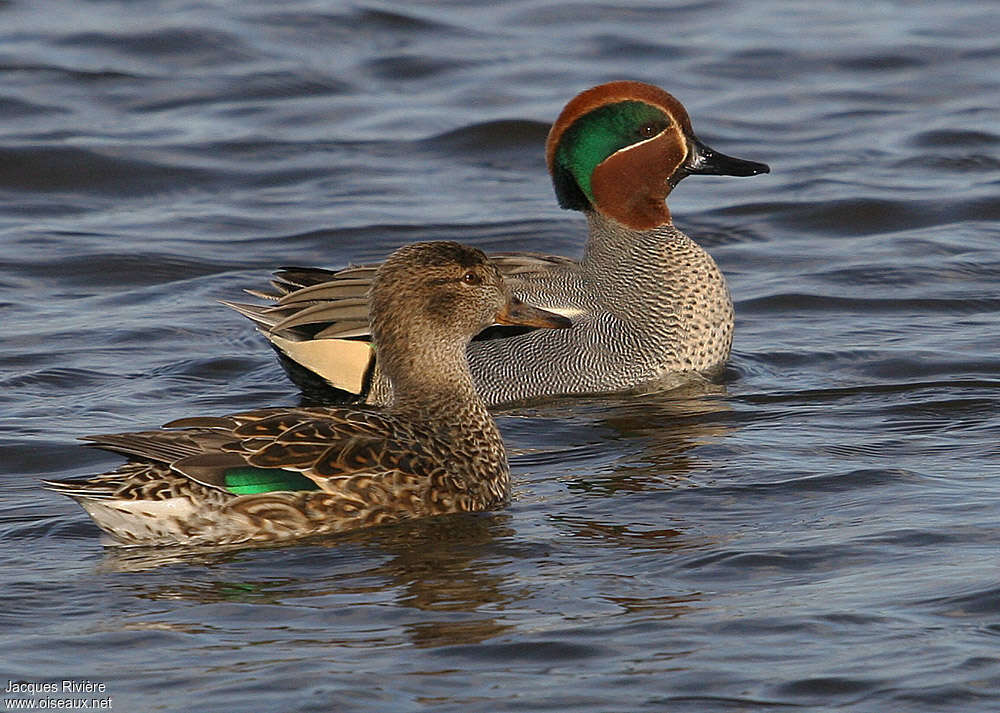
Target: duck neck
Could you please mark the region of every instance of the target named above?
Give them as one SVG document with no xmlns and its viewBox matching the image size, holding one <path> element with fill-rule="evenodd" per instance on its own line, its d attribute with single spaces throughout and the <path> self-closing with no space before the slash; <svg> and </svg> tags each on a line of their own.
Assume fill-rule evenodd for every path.
<svg viewBox="0 0 1000 713">
<path fill-rule="evenodd" d="M 627 289 L 627 284 L 642 275 L 655 275 L 671 266 L 673 252 L 679 249 L 688 250 L 692 247 L 701 250 L 669 221 L 648 229 L 634 229 L 596 210 L 585 211 L 589 227 L 587 244 L 581 263 L 587 273 L 598 278 L 598 282 L 612 284 L 615 290 Z"/>
<path fill-rule="evenodd" d="M 468 365 L 465 342 L 440 340 L 426 333 L 412 334 L 393 336 L 399 344 L 408 344 L 409 348 L 398 353 L 393 350 L 379 354 L 380 367 L 392 385 L 392 397 L 386 408 L 393 413 L 423 421 L 430 421 L 442 425 L 475 426 L 481 424 L 491 435 L 497 430 L 475 386 Z"/>
<path fill-rule="evenodd" d="M 654 355 L 665 351 L 677 355 L 677 359 L 697 370 L 702 370 L 722 361 L 728 354 L 732 330 L 733 308 L 725 279 L 712 257 L 691 239 L 668 222 L 647 230 L 634 230 L 596 211 L 586 213 L 589 224 L 589 236 L 581 267 L 593 293 L 601 300 L 602 307 L 643 336 L 649 353 Z M 703 342 L 712 342 L 709 348 Z"/>
<path fill-rule="evenodd" d="M 509 467 L 501 434 L 474 385 L 466 355 L 467 341 L 438 340 L 428 333 L 416 333 L 411 329 L 408 337 L 397 336 L 392 346 L 407 345 L 406 350 L 390 349 L 379 355 L 379 366 L 390 381 L 392 395 L 386 407 L 387 411 L 433 435 L 433 440 L 423 445 L 434 450 L 433 441 L 437 442 L 438 452 L 448 461 L 445 465 L 454 486 L 478 502 L 494 505 L 504 501 L 509 495 Z"/>
</svg>

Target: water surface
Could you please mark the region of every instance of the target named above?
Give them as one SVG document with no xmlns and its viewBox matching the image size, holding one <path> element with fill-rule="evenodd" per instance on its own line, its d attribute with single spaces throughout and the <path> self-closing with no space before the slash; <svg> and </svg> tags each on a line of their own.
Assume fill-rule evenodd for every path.
<svg viewBox="0 0 1000 713">
<path fill-rule="evenodd" d="M 105 681 L 116 710 L 307 711 L 996 711 L 1000 706 L 1000 356 L 998 352 L 1000 197 L 997 12 L 979 4 L 708 2 L 292 3 L 0 3 L 0 449 L 0 681 Z M 656 82 L 683 100 L 702 139 L 723 152 L 771 164 L 772 174 L 751 179 L 690 177 L 670 197 L 676 223 L 710 250 L 730 280 L 738 318 L 733 358 L 722 386 L 678 393 L 557 400 L 499 414 L 512 455 L 515 501 L 503 512 L 444 518 L 293 546 L 239 551 L 114 552 L 75 503 L 38 489 L 40 477 L 77 477 L 114 467 L 121 459 L 77 444 L 84 434 L 150 427 L 174 418 L 299 401 L 261 337 L 216 300 L 236 298 L 282 264 L 336 265 L 375 259 L 408 240 L 446 238 L 497 250 L 580 252 L 584 221 L 556 205 L 541 156 L 548 126 L 568 99 L 588 86 L 619 77 Z"/>
</svg>

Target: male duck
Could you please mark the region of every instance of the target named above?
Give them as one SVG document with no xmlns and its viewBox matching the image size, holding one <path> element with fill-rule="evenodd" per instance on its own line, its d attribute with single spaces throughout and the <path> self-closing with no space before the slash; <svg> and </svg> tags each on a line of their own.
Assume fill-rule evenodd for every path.
<svg viewBox="0 0 1000 713">
<path fill-rule="evenodd" d="M 348 530 L 410 518 L 496 507 L 508 498 L 509 474 L 502 437 L 473 384 L 465 352 L 471 337 L 493 323 L 550 328 L 569 327 L 569 319 L 526 305 L 511 294 L 497 268 L 479 250 L 448 242 L 430 242 L 401 247 L 377 270 L 371 285 L 371 333 L 379 352 L 381 369 L 392 386 L 392 398 L 385 410 L 361 407 L 305 408 L 270 408 L 227 416 L 186 418 L 166 425 L 165 430 L 88 437 L 98 447 L 126 454 L 131 459 L 115 471 L 83 480 L 46 482 L 47 487 L 75 498 L 110 537 L 122 544 L 222 544 L 269 541 Z"/>
<path fill-rule="evenodd" d="M 545 150 L 559 205 L 585 213 L 590 231 L 582 261 L 525 253 L 503 253 L 492 256 L 519 297 L 572 318 L 574 329 L 559 331 L 490 330 L 470 345 L 469 358 L 476 385 L 489 405 L 551 395 L 607 392 L 676 385 L 699 373 L 709 375 L 720 370 L 730 354 L 734 310 L 725 280 L 711 256 L 672 224 L 665 198 L 681 179 L 693 174 L 748 176 L 769 172 L 767 165 L 726 156 L 706 147 L 695 136 L 682 103 L 660 88 L 635 81 L 616 81 L 589 89 L 571 100 L 550 130 Z M 226 303 L 253 320 L 276 348 L 292 378 L 309 392 L 320 382 L 328 387 L 322 397 L 384 403 L 390 395 L 384 372 L 368 342 L 366 290 L 376 267 L 362 266 L 339 271 L 293 268 L 276 273 L 277 294 L 249 292 L 278 303 L 274 306 Z"/>
</svg>

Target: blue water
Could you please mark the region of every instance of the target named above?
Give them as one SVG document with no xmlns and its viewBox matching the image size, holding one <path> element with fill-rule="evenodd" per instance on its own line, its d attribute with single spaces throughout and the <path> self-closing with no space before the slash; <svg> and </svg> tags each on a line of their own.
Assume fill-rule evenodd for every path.
<svg viewBox="0 0 1000 713">
<path fill-rule="evenodd" d="M 611 3 L 513 2 L 386 3 L 26 2 L 0 3 L 0 682 L 102 682 L 116 711 L 847 711 L 995 711 L 1000 709 L 1000 155 L 1000 16 L 988 3 L 788 3 L 775 0 Z M 584 221 L 556 205 L 541 156 L 548 124 L 578 90 L 618 77 L 662 85 L 685 102 L 700 137 L 720 151 L 771 164 L 772 174 L 750 178 L 689 178 L 670 196 L 675 222 L 710 250 L 729 279 L 738 314 L 734 354 L 723 384 L 715 388 L 643 396 L 560 400 L 498 414 L 513 459 L 514 501 L 504 511 L 415 523 L 306 544 L 256 550 L 114 552 L 74 502 L 39 489 L 40 478 L 83 476 L 116 466 L 119 457 L 79 446 L 80 435 L 152 427 L 176 417 L 298 402 L 299 396 L 247 320 L 216 303 L 265 284 L 271 269 L 293 264 L 335 266 L 378 258 L 405 241 L 448 237 L 484 247 L 579 254 Z"/>
</svg>

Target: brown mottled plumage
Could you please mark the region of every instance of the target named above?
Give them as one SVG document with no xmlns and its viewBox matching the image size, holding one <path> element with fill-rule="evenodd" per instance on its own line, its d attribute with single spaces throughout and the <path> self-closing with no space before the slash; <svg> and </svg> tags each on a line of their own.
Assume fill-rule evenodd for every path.
<svg viewBox="0 0 1000 713">
<path fill-rule="evenodd" d="M 665 199 L 681 179 L 694 174 L 749 176 L 769 171 L 766 165 L 718 154 L 696 138 L 687 112 L 678 100 L 657 86 L 622 80 L 587 89 L 569 102 L 549 132 L 545 155 L 560 206 L 584 212 L 590 229 L 581 261 L 520 252 L 493 256 L 518 297 L 574 319 L 574 330 L 511 333 L 497 329 L 470 343 L 469 356 L 473 377 L 486 402 L 491 405 L 558 394 L 580 394 L 669 387 L 720 371 L 730 353 L 734 316 L 726 280 L 709 254 L 673 225 Z M 321 398 L 383 403 L 391 392 L 373 352 L 366 347 L 367 321 L 365 291 L 374 267 L 364 266 L 337 272 L 295 267 L 277 273 L 274 293 L 251 291 L 254 295 L 271 301 L 272 305 L 229 304 L 251 319 L 277 350 L 290 376 L 306 391 Z"/>
<path fill-rule="evenodd" d="M 269 408 L 221 417 L 199 417 L 177 420 L 159 430 L 89 437 L 95 446 L 127 455 L 131 460 L 113 472 L 78 481 L 49 481 L 47 487 L 75 498 L 113 539 L 123 544 L 230 543 L 277 540 L 347 530 L 412 518 L 496 507 L 508 498 L 509 471 L 501 436 L 473 385 L 465 353 L 471 337 L 494 322 L 537 327 L 569 327 L 567 319 L 529 306 L 512 297 L 497 268 L 478 250 L 447 242 L 413 244 L 397 250 L 377 271 L 371 286 L 371 329 L 384 371 L 393 385 L 394 398 L 384 410 L 357 408 Z"/>
</svg>

